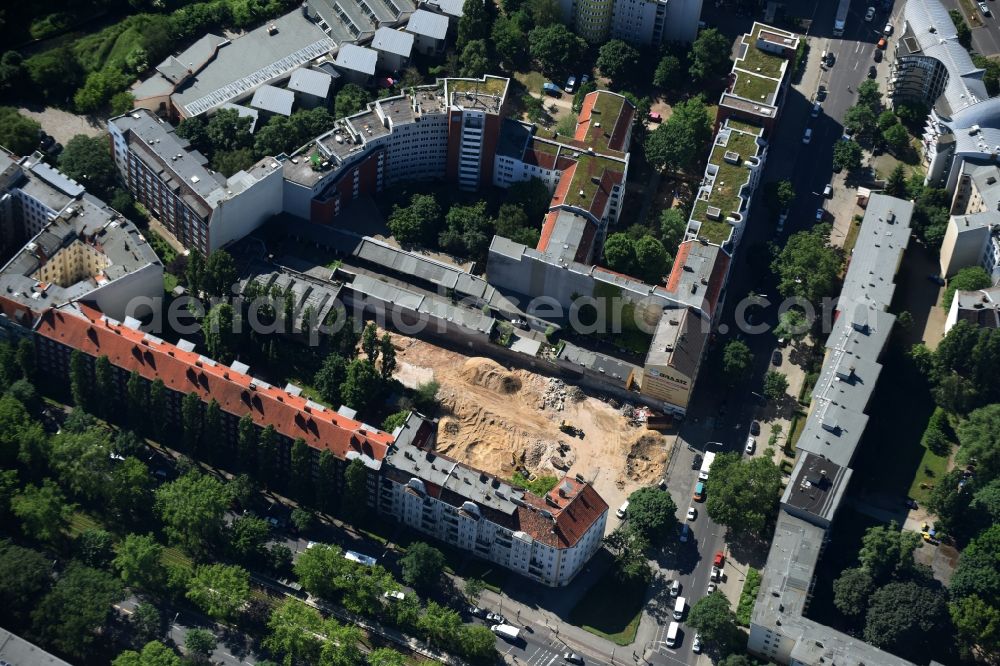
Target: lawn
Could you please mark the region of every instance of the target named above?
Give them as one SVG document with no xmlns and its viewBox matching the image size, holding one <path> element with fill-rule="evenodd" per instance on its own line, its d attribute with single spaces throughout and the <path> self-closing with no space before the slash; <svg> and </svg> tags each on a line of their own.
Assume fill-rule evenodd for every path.
<svg viewBox="0 0 1000 666">
<path fill-rule="evenodd" d="M 778 81 L 764 77 L 754 75 L 741 71 L 737 71 L 737 79 L 733 91 L 735 95 L 755 102 L 770 104 L 773 100 L 773 94 L 777 91 Z"/>
<path fill-rule="evenodd" d="M 856 244 L 859 234 L 861 226 L 860 221 L 852 219 L 843 247 L 845 255 L 850 256 L 851 253 Z"/>
<path fill-rule="evenodd" d="M 923 446 L 924 452 L 917 471 L 909 490 L 909 496 L 921 503 L 925 503 L 933 487 L 941 476 L 947 472 L 948 462 L 948 456 L 940 456 Z"/>
<path fill-rule="evenodd" d="M 541 94 L 543 84 L 549 80 L 540 72 L 536 71 L 530 71 L 528 72 L 514 72 L 514 78 L 522 84 L 526 88 L 528 92 L 536 94 Z"/>
<path fill-rule="evenodd" d="M 623 582 L 617 578 L 615 567 L 610 567 L 605 573 L 587 592 L 573 609 L 569 617 L 571 623 L 622 646 L 631 644 L 635 639 L 648 586 L 642 581 Z"/>
</svg>

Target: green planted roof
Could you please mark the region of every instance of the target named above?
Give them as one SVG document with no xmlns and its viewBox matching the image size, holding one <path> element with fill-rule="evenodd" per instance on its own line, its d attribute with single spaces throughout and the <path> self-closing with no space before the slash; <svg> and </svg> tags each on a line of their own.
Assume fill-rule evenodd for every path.
<svg viewBox="0 0 1000 666">
<path fill-rule="evenodd" d="M 758 49 L 756 43 L 762 27 L 758 25 L 757 30 L 752 34 L 743 38 L 747 48 L 743 58 L 736 61 L 735 67 L 769 77 L 780 79 L 783 65 L 786 61 L 784 57 Z M 767 31 L 779 34 L 783 32 L 772 28 Z"/>
<path fill-rule="evenodd" d="M 744 161 L 757 155 L 759 148 L 756 142 L 757 136 L 736 130 L 730 126 L 731 132 L 726 146 L 714 144 L 709 163 L 718 167 L 711 192 L 707 199 L 698 198 L 692 213 L 692 219 L 701 222 L 699 234 L 713 243 L 721 244 L 728 239 L 731 231 L 731 225 L 725 221 L 726 217 L 740 209 L 740 191 L 750 178 L 750 168 L 744 165 Z M 720 220 L 708 219 L 707 210 L 710 206 L 720 208 Z M 725 152 L 736 152 L 740 157 L 735 165 L 724 159 Z"/>
</svg>

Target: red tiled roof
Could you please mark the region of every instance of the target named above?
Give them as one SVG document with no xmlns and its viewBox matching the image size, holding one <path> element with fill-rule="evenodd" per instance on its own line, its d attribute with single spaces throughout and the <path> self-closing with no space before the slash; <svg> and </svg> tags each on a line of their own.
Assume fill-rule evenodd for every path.
<svg viewBox="0 0 1000 666">
<path fill-rule="evenodd" d="M 551 546 L 562 547 L 572 547 L 585 535 L 587 531 L 609 507 L 603 499 L 591 485 L 566 476 L 546 496 L 553 504 L 535 496 L 526 494 L 525 499 L 531 499 L 537 507 L 548 511 L 555 516 L 554 530 L 550 520 L 527 509 L 519 508 L 519 513 L 527 513 L 535 519 L 543 521 L 545 526 L 540 535 L 526 531 L 538 540 Z M 562 494 L 559 490 L 567 486 L 569 490 Z"/>
<path fill-rule="evenodd" d="M 550 203 L 551 208 L 566 202 L 566 196 L 577 167 L 578 163 L 574 163 L 563 171 Z"/>
<path fill-rule="evenodd" d="M 549 170 L 554 170 L 556 163 L 556 155 L 554 154 L 542 151 L 536 151 L 530 147 L 525 150 L 523 161 L 524 163 L 537 166 Z"/>
<path fill-rule="evenodd" d="M 276 387 L 251 386 L 252 377 L 220 364 L 214 366 L 202 362 L 197 353 L 184 351 L 171 343 L 146 340 L 143 332 L 103 320 L 100 311 L 81 304 L 84 317 L 51 308 L 42 315 L 35 333 L 95 357 L 107 355 L 111 364 L 128 372 L 135 370 L 147 380 L 161 379 L 166 387 L 185 394 L 195 391 L 205 401 L 215 398 L 222 410 L 237 417 L 250 414 L 259 426 L 272 425 L 276 431 L 292 439 L 301 438 L 312 448 L 329 451 L 343 460 L 349 451 L 356 451 L 381 461 L 393 439 L 391 434 L 364 428 L 362 423 L 342 416 L 329 409 L 319 410 L 308 407 L 305 398 L 294 396 Z"/>
<path fill-rule="evenodd" d="M 31 328 L 36 317 L 35 312 L 28 306 L 3 296 L 0 296 L 0 312 L 11 320 L 27 328 Z"/>
<path fill-rule="evenodd" d="M 671 272 L 668 278 L 666 289 L 670 292 L 676 293 L 683 271 L 685 264 L 691 248 L 691 241 L 687 242 L 682 242 L 678 248 L 677 254 L 674 260 Z"/>
<path fill-rule="evenodd" d="M 557 219 L 559 215 L 559 210 L 553 210 L 546 215 L 541 232 L 539 241 L 536 247 L 537 250 L 541 252 L 545 252 L 547 248 Z"/>
</svg>

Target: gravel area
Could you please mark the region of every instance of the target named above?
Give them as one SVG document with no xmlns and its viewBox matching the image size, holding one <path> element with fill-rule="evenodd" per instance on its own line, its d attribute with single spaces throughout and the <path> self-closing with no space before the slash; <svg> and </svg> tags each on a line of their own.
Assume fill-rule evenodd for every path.
<svg viewBox="0 0 1000 666">
<path fill-rule="evenodd" d="M 84 134 L 90 136 L 96 136 L 101 134 L 106 130 L 104 125 L 89 117 L 75 114 L 53 107 L 47 107 L 40 110 L 23 107 L 19 107 L 19 111 L 26 116 L 34 119 L 41 124 L 43 130 L 53 136 L 56 140 L 64 145 L 69 139 L 78 134 Z"/>
</svg>

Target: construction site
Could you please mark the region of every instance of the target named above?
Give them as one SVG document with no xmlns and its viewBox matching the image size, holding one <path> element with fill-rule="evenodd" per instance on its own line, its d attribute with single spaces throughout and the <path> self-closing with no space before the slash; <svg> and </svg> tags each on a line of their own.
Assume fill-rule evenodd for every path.
<svg viewBox="0 0 1000 666">
<path fill-rule="evenodd" d="M 507 480 L 519 473 L 529 480 L 546 476 L 579 475 L 591 482 L 610 507 L 619 506 L 636 488 L 656 484 L 663 475 L 675 437 L 668 431 L 647 429 L 647 412 L 636 407 L 584 394 L 578 387 L 523 369 L 509 369 L 486 357 L 470 357 L 406 336 L 391 333 L 399 364 L 394 377 L 410 389 L 434 380 L 439 384 L 438 397 L 440 404 L 437 451 Z"/>
</svg>

